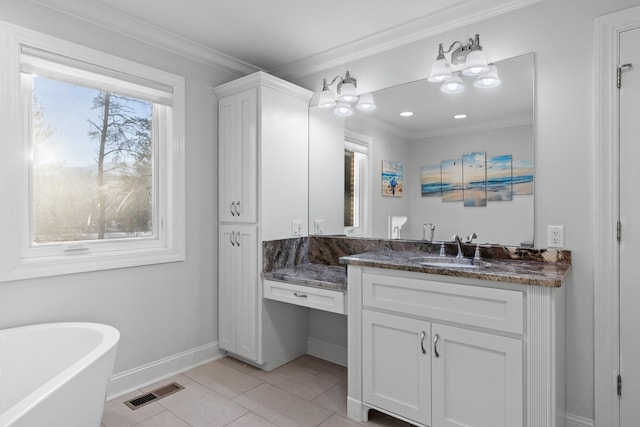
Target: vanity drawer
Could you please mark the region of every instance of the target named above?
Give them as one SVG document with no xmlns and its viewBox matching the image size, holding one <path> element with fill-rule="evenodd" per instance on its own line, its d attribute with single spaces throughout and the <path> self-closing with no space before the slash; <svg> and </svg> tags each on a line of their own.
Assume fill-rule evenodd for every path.
<svg viewBox="0 0 640 427">
<path fill-rule="evenodd" d="M 345 305 L 345 292 L 335 290 L 319 288 L 269 280 L 264 280 L 264 298 L 332 312 L 342 314 L 346 314 Z"/>
<path fill-rule="evenodd" d="M 433 320 L 441 320 L 517 334 L 522 334 L 524 321 L 523 313 L 524 301 L 523 293 L 519 291 L 457 284 L 390 275 L 378 274 L 364 271 L 362 278 L 363 287 L 362 292 L 363 306 L 423 317 Z"/>
</svg>

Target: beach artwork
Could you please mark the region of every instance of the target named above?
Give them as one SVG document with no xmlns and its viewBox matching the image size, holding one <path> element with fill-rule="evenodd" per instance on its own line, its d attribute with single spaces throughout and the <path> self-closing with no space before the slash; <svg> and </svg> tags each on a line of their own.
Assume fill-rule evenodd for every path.
<svg viewBox="0 0 640 427">
<path fill-rule="evenodd" d="M 486 184 L 487 190 L 487 201 L 510 201 L 513 199 L 512 170 L 512 155 L 500 155 L 487 158 Z"/>
<path fill-rule="evenodd" d="M 442 193 L 441 182 L 441 165 L 432 165 L 430 166 L 425 166 L 421 167 L 420 171 L 421 189 L 421 193 L 422 197 L 441 197 Z"/>
<path fill-rule="evenodd" d="M 460 158 L 455 160 L 443 160 L 441 163 L 441 181 L 442 201 L 447 202 L 456 202 L 463 201 L 462 161 Z"/>
<path fill-rule="evenodd" d="M 516 195 L 534 195 L 534 164 L 533 160 L 527 160 L 519 159 L 517 160 L 513 160 L 513 193 Z"/>
<path fill-rule="evenodd" d="M 486 153 L 482 152 L 475 152 L 463 154 L 462 166 L 463 172 L 463 199 L 465 207 L 487 206 L 487 182 L 486 159 Z"/>
<path fill-rule="evenodd" d="M 382 196 L 400 197 L 402 196 L 403 188 L 403 167 L 402 163 L 382 160 Z"/>
</svg>

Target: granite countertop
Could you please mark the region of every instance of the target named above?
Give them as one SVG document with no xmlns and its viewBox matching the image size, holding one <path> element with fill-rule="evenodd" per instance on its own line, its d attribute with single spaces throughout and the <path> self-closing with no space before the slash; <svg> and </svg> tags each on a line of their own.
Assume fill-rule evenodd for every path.
<svg viewBox="0 0 640 427">
<path fill-rule="evenodd" d="M 410 259 L 416 257 L 433 254 L 418 253 L 405 251 L 385 250 L 344 256 L 339 259 L 342 264 L 350 265 L 375 267 L 396 270 L 409 271 L 503 282 L 550 287 L 561 287 L 564 278 L 570 269 L 570 263 L 515 260 L 511 259 L 484 259 L 490 266 L 478 268 L 470 268 L 430 266 L 421 265 L 419 261 Z"/>
<path fill-rule="evenodd" d="M 288 283 L 334 290 L 346 291 L 347 287 L 346 278 L 346 266 L 327 265 L 314 263 L 301 263 L 293 267 L 277 269 L 272 271 L 266 271 L 262 273 L 263 279 L 288 282 Z"/>
</svg>

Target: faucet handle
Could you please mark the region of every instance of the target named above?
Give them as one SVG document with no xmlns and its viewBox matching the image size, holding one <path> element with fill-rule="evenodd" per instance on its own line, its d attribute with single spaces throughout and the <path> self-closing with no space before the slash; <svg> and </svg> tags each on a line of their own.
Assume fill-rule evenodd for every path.
<svg viewBox="0 0 640 427">
<path fill-rule="evenodd" d="M 477 236 L 475 232 L 472 232 L 472 234 L 466 237 L 465 243 L 467 243 L 468 244 L 473 242 L 473 240 L 477 238 Z"/>
</svg>

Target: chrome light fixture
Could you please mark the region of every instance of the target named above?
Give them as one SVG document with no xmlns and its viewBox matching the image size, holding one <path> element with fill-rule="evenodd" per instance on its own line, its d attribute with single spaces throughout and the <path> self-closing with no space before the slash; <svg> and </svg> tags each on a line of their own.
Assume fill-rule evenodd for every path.
<svg viewBox="0 0 640 427">
<path fill-rule="evenodd" d="M 459 41 L 454 41 L 445 52 L 442 42 L 439 46 L 438 56 L 432 65 L 428 81 L 438 83 L 442 83 L 441 90 L 446 93 L 458 93 L 465 90 L 465 85 L 462 76 L 476 76 L 475 86 L 481 88 L 497 87 L 501 82 L 495 65 L 488 64 L 480 43 L 478 34 L 476 34 L 474 39 L 470 38 L 466 44 Z M 446 58 L 445 54 L 450 54 L 450 61 Z"/>
<path fill-rule="evenodd" d="M 323 87 L 318 99 L 318 107 L 323 108 L 332 108 L 335 114 L 341 116 L 350 116 L 353 112 L 353 104 L 358 109 L 366 112 L 375 110 L 376 106 L 372 94 L 368 93 L 358 95 L 356 90 L 357 86 L 357 80 L 350 75 L 348 70 L 343 77 L 338 75 L 329 83 L 323 78 Z M 337 83 L 336 91 L 337 95 L 335 97 L 330 87 Z"/>
</svg>

